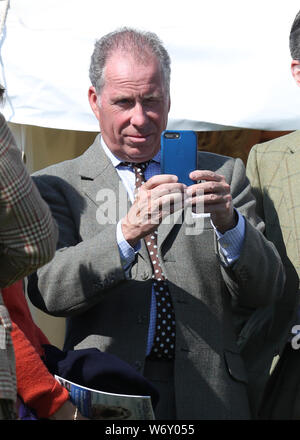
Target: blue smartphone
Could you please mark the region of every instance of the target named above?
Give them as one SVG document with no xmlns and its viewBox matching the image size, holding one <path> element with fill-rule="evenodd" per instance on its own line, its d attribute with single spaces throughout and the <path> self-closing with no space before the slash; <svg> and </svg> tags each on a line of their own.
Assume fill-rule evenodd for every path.
<svg viewBox="0 0 300 440">
<path fill-rule="evenodd" d="M 182 130 L 177 131 L 167 130 L 161 134 L 161 174 L 172 174 L 177 175 L 179 182 L 188 185 L 194 184 L 195 182 L 189 178 L 189 173 L 197 169 L 197 136 L 194 131 Z"/>
</svg>

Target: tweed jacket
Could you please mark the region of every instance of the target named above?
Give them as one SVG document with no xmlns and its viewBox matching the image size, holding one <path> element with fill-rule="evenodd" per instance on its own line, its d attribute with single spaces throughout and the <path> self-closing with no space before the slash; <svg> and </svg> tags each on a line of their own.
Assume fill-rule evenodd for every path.
<svg viewBox="0 0 300 440">
<path fill-rule="evenodd" d="M 286 254 L 293 264 L 299 275 L 300 273 L 300 206 L 299 201 L 300 171 L 300 131 L 296 131 L 271 141 L 256 145 L 251 150 L 248 158 L 247 167 L 247 174 L 250 180 L 253 191 L 257 199 L 257 211 L 260 217 L 264 219 L 266 226 L 265 233 L 269 240 L 273 241 L 282 256 Z"/>
<path fill-rule="evenodd" d="M 3 116 L 0 113 L 0 288 L 8 286 L 32 272 L 37 268 L 51 259 L 55 251 L 57 235 L 57 230 L 48 207 L 39 194 L 22 161 L 21 156 Z M 10 333 L 11 325 L 9 314 L 4 304 L 0 290 L 0 400 L 16 400 L 16 385 L 14 356 Z"/>
<path fill-rule="evenodd" d="M 5 121 L 4 117 L 0 114 L 0 245 L 0 287 L 5 287 L 22 278 L 42 265 L 48 262 L 54 255 L 57 237 L 57 228 L 53 221 L 49 208 L 43 200 L 28 173 L 22 161 L 20 152 Z"/>
<path fill-rule="evenodd" d="M 274 245 L 266 240 L 262 233 L 264 225 L 255 214 L 255 202 L 250 190 L 242 161 L 201 151 L 198 158 L 198 169 L 210 169 L 224 175 L 231 186 L 234 204 L 247 219 L 244 242 L 239 260 L 228 269 L 219 253 L 214 231 L 208 218 L 185 219 L 183 212 L 170 216 L 158 227 L 158 251 L 163 270 L 167 277 L 176 315 L 176 352 L 174 364 L 177 413 L 178 419 L 246 419 L 250 417 L 247 389 L 247 376 L 237 343 L 237 328 L 234 324 L 234 310 L 242 310 L 245 317 L 255 309 L 277 301 L 281 295 L 285 278 L 283 266 Z M 145 360 L 151 296 L 151 264 L 143 242 L 131 269 L 131 280 L 127 279 L 123 269 L 116 239 L 116 224 L 127 209 L 117 172 L 103 151 L 98 136 L 92 146 L 79 158 L 52 166 L 37 173 L 34 179 L 42 195 L 49 205 L 59 225 L 58 249 L 53 260 L 29 278 L 28 294 L 35 306 L 53 315 L 67 317 L 65 349 L 92 347 L 115 354 L 142 372 Z M 108 221 L 100 221 L 106 212 Z M 104 203 L 110 197 L 112 204 Z"/>
<path fill-rule="evenodd" d="M 11 336 L 12 325 L 8 312 L 4 304 L 0 288 L 0 366 L 1 364 L 0 373 L 0 402 L 5 401 L 2 405 L 6 405 L 6 401 L 14 402 L 16 401 L 16 380 L 15 359 Z M 11 405 L 9 405 L 6 411 L 10 411 Z M 0 418 L 4 416 L 0 410 Z M 3 407 L 2 410 L 5 414 L 5 410 Z M 12 413 L 11 417 L 13 417 Z"/>
<path fill-rule="evenodd" d="M 300 130 L 261 144 L 255 145 L 251 150 L 248 158 L 246 171 L 257 201 L 256 209 L 257 213 L 265 222 L 265 236 L 275 244 L 285 266 L 286 272 L 286 282 L 285 293 L 278 303 L 279 313 L 274 309 L 275 316 L 272 333 L 276 326 L 286 329 L 281 335 L 279 351 L 281 351 L 289 337 L 289 332 L 296 316 L 299 299 L 300 251 L 300 208 L 298 198 L 298 190 L 300 182 Z"/>
</svg>

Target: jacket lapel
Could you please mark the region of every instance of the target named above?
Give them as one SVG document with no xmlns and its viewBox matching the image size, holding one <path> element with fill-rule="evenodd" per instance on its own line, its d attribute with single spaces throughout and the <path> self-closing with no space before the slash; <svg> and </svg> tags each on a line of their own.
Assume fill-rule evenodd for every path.
<svg viewBox="0 0 300 440">
<path fill-rule="evenodd" d="M 83 155 L 79 172 L 81 183 L 83 193 L 93 202 L 98 206 L 102 204 L 111 221 L 118 222 L 120 218 L 124 216 L 128 210 L 130 203 L 125 189 L 119 177 L 117 172 L 109 159 L 103 150 L 100 141 L 100 135 L 98 135 L 94 143 Z"/>
<path fill-rule="evenodd" d="M 158 229 L 158 246 L 160 249 L 162 245 L 165 240 L 171 232 L 175 225 L 176 224 L 182 224 L 183 211 L 182 209 L 171 215 L 167 216 L 159 226 Z"/>
</svg>

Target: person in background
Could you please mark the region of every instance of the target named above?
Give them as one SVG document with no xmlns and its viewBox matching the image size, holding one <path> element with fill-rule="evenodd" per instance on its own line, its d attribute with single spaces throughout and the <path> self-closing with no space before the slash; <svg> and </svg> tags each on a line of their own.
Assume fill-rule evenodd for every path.
<svg viewBox="0 0 300 440">
<path fill-rule="evenodd" d="M 256 145 L 250 151 L 247 163 L 247 174 L 257 201 L 256 212 L 266 223 L 265 236 L 276 245 L 286 269 L 287 281 L 285 299 L 280 305 L 280 314 L 285 308 L 285 324 L 286 332 L 282 333 L 279 358 L 269 380 L 262 403 L 260 411 L 260 418 L 267 419 L 300 419 L 300 394 L 299 390 L 300 380 L 300 347 L 297 333 L 300 329 L 299 296 L 300 250 L 300 131 L 296 131 L 268 142 Z M 293 22 L 290 33 L 291 72 L 296 84 L 300 87 L 300 12 L 299 11 Z"/>
<path fill-rule="evenodd" d="M 16 393 L 15 360 L 11 337 L 11 319 L 2 299 L 1 290 L 26 276 L 41 266 L 49 262 L 54 255 L 57 238 L 57 229 L 47 205 L 43 200 L 28 173 L 21 159 L 21 154 L 16 145 L 4 117 L 0 113 L 0 366 L 0 419 L 14 419 L 16 415 Z M 4 88 L 0 86 L 0 98 L 3 98 Z"/>
<path fill-rule="evenodd" d="M 50 345 L 50 342 L 40 329 L 36 326 L 32 318 L 23 290 L 23 281 L 21 280 L 6 288 L 2 289 L 2 296 L 10 316 L 12 327 L 11 335 L 15 357 L 17 388 L 17 397 L 18 419 L 37 419 L 70 420 L 74 419 L 75 414 L 77 419 L 84 419 L 73 404 L 69 399 L 69 393 L 54 377 L 47 368 L 42 359 L 44 355 L 44 345 Z"/>
<path fill-rule="evenodd" d="M 33 178 L 59 226 L 59 239 L 56 253 L 52 262 L 29 277 L 28 294 L 34 305 L 50 314 L 68 317 L 64 349 L 94 347 L 116 355 L 137 369 L 158 388 L 160 398 L 155 413 L 156 419 L 251 419 L 247 387 L 247 376 L 237 343 L 237 329 L 233 312 L 238 309 L 245 320 L 256 309 L 275 302 L 281 297 L 285 280 L 284 268 L 274 245 L 263 236 L 264 223 L 255 215 L 255 203 L 242 161 L 206 152 L 198 152 L 198 168 L 189 175 L 195 183 L 188 187 L 179 182 L 177 176 L 160 174 L 160 138 L 167 125 L 170 102 L 170 57 L 158 38 L 154 33 L 125 28 L 106 35 L 96 42 L 90 68 L 91 85 L 88 94 L 91 107 L 99 123 L 100 133 L 92 146 L 80 157 L 40 170 Z M 187 220 L 183 205 L 190 209 L 203 203 L 204 211 Z"/>
</svg>

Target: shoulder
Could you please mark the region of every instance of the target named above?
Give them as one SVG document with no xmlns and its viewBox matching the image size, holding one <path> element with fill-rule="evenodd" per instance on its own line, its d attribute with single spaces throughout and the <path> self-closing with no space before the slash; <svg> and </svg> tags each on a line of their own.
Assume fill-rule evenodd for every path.
<svg viewBox="0 0 300 440">
<path fill-rule="evenodd" d="M 5 119 L 2 113 L 0 113 L 0 133 L 2 133 L 4 131 L 8 130 L 8 127 Z"/>
<path fill-rule="evenodd" d="M 3 155 L 7 154 L 11 156 L 13 160 L 18 160 L 21 158 L 21 154 L 19 149 L 18 149 L 14 138 L 11 132 L 3 115 L 0 112 L 0 151 L 1 157 L 3 160 Z M 16 157 L 19 156 L 18 158 Z"/>
<path fill-rule="evenodd" d="M 226 180 L 231 186 L 233 192 L 236 187 L 237 188 L 244 184 L 245 180 L 245 167 L 243 161 L 239 158 L 235 158 L 227 156 L 214 153 L 202 151 L 198 153 L 198 170 L 209 170 L 214 172 L 225 177 Z"/>
<path fill-rule="evenodd" d="M 33 181 L 38 188 L 40 193 L 45 200 L 52 199 L 58 201 L 63 194 L 68 194 L 75 191 L 78 192 L 79 184 L 78 172 L 76 171 L 77 167 L 78 157 L 77 159 L 69 160 L 53 165 L 38 171 L 32 175 Z"/>
<path fill-rule="evenodd" d="M 68 160 L 55 164 L 51 165 L 36 172 L 32 174 L 33 179 L 34 178 L 39 178 L 37 179 L 47 176 L 53 176 L 65 178 L 65 179 L 68 178 L 68 175 L 71 174 L 73 175 L 76 170 L 79 166 L 81 160 L 81 156 L 79 157 L 74 159 Z"/>
<path fill-rule="evenodd" d="M 288 134 L 266 142 L 253 146 L 250 153 L 255 153 L 259 155 L 266 154 L 281 155 L 293 153 L 300 152 L 300 130 L 297 130 Z"/>
<path fill-rule="evenodd" d="M 0 133 L 4 132 L 9 131 L 9 129 L 7 123 L 3 114 L 1 112 L 0 114 Z"/>
<path fill-rule="evenodd" d="M 210 170 L 219 173 L 225 172 L 234 168 L 236 164 L 237 164 L 243 167 L 243 163 L 242 163 L 241 159 L 237 159 L 227 156 L 209 152 L 203 151 L 198 151 L 198 169 L 206 170 Z"/>
</svg>

